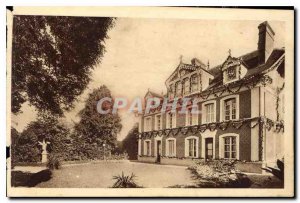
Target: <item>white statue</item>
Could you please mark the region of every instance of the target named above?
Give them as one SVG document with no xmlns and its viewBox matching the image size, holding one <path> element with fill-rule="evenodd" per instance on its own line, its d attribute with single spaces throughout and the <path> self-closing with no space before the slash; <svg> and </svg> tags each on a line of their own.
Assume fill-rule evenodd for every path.
<svg viewBox="0 0 300 203">
<path fill-rule="evenodd" d="M 44 138 L 43 141 L 44 142 L 39 142 L 39 145 L 43 146 L 42 147 L 42 163 L 46 163 L 48 161 L 48 157 L 47 154 L 48 156 L 47 150 L 48 149 L 46 149 L 48 144 L 50 144 L 50 142 L 46 142 Z"/>
</svg>

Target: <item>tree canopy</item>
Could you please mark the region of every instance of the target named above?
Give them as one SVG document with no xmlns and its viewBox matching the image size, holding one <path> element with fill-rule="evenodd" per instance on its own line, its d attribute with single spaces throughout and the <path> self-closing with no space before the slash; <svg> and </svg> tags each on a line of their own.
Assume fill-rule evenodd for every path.
<svg viewBox="0 0 300 203">
<path fill-rule="evenodd" d="M 68 148 L 69 146 L 71 149 L 69 138 L 70 133 L 68 128 L 63 124 L 56 119 L 52 118 L 52 119 L 48 118 L 46 119 L 42 118 L 38 118 L 38 120 L 33 122 L 29 123 L 22 133 L 18 133 L 13 127 L 12 130 L 12 158 L 13 162 L 36 162 L 40 161 L 41 157 L 41 146 L 39 145 L 39 141 L 45 140 L 50 142 L 50 145 L 47 146 L 47 151 L 50 153 L 54 153 L 59 154 L 59 156 L 66 160 L 70 159 L 70 156 Z"/>
<path fill-rule="evenodd" d="M 21 16 L 15 15 L 13 21 L 12 69 L 12 113 L 19 113 L 23 103 L 27 101 L 40 111 L 47 111 L 55 115 L 62 115 L 64 110 L 68 110 L 72 108 L 77 96 L 81 94 L 87 86 L 90 80 L 90 73 L 94 66 L 99 63 L 105 50 L 104 41 L 107 37 L 107 32 L 113 25 L 113 18 L 80 17 L 40 16 Z"/>
<path fill-rule="evenodd" d="M 127 152 L 129 157 L 129 159 L 133 160 L 137 159 L 138 151 L 138 133 L 139 135 L 138 128 L 138 124 L 135 124 L 131 130 L 129 131 L 127 135 L 122 142 L 122 146 L 123 150 Z"/>
<path fill-rule="evenodd" d="M 107 150 L 111 150 L 116 147 L 117 141 L 117 135 L 120 131 L 122 127 L 121 123 L 121 119 L 117 113 L 115 114 L 110 113 L 106 114 L 100 114 L 97 110 L 97 104 L 100 99 L 106 97 L 112 98 L 111 91 L 104 85 L 99 88 L 95 89 L 92 93 L 90 93 L 88 98 L 83 109 L 79 113 L 80 117 L 80 121 L 75 126 L 75 130 L 73 139 L 73 143 L 77 145 L 78 151 L 84 153 L 87 158 L 100 158 L 103 154 L 103 145 L 104 143 Z M 84 155 L 78 155 L 81 157 Z"/>
</svg>

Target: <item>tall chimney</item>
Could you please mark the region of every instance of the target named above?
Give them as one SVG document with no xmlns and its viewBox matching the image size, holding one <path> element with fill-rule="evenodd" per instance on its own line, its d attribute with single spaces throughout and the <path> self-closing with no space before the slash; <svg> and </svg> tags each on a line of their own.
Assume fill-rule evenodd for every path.
<svg viewBox="0 0 300 203">
<path fill-rule="evenodd" d="M 270 26 L 267 21 L 265 21 L 258 26 L 259 32 L 258 46 L 259 56 L 259 63 L 265 63 L 271 54 L 273 50 L 274 40 L 275 33 Z"/>
</svg>

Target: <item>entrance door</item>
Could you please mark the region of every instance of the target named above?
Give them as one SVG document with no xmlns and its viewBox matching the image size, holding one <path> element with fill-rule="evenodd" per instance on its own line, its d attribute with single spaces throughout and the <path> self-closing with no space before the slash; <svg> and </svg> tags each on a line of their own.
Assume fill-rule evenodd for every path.
<svg viewBox="0 0 300 203">
<path fill-rule="evenodd" d="M 205 147 L 206 151 L 205 156 L 206 156 L 205 158 L 209 160 L 212 160 L 213 158 L 213 138 L 206 138 L 205 141 Z"/>
<path fill-rule="evenodd" d="M 160 163 L 160 160 L 162 152 L 161 141 L 159 140 L 157 140 L 157 146 L 156 151 L 157 149 L 156 153 L 157 157 L 156 162 L 159 163 Z"/>
</svg>

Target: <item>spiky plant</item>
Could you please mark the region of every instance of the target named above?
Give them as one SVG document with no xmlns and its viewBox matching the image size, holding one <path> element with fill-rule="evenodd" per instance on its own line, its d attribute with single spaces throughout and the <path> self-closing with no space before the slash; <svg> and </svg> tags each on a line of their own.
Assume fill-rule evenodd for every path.
<svg viewBox="0 0 300 203">
<path fill-rule="evenodd" d="M 116 180 L 116 181 L 112 187 L 115 188 L 136 188 L 139 186 L 135 183 L 135 179 L 136 177 L 133 173 L 130 175 L 124 175 L 124 173 L 122 170 L 122 175 L 113 176 L 113 179 Z"/>
</svg>

